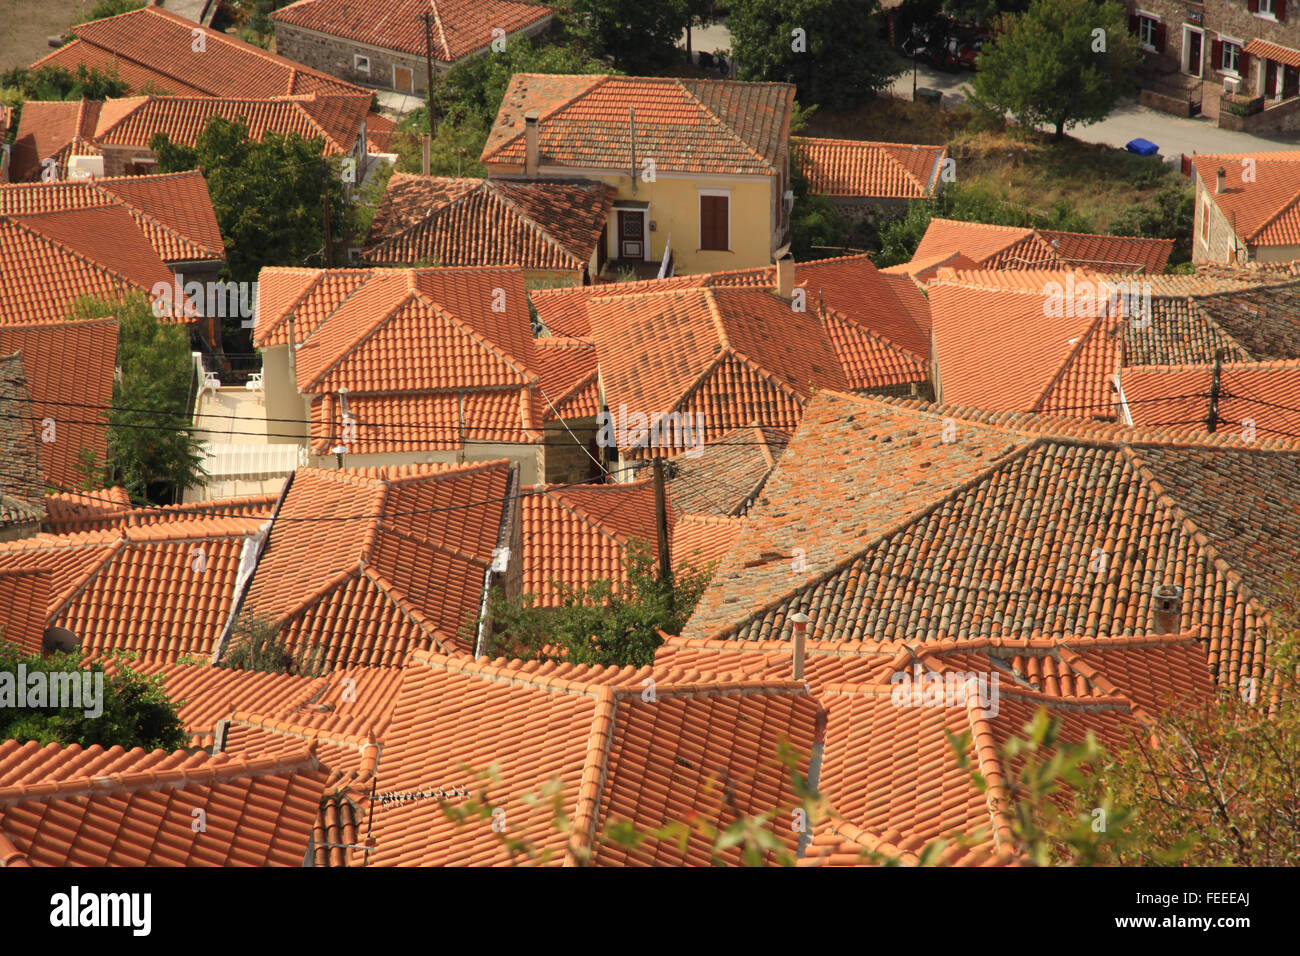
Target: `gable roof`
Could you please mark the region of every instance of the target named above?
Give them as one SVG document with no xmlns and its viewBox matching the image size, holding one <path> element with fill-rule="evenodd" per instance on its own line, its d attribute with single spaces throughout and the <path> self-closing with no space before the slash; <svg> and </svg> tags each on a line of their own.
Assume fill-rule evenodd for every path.
<svg viewBox="0 0 1300 956">
<path fill-rule="evenodd" d="M 465 649 L 473 644 L 459 632 L 478 617 L 487 572 L 492 563 L 505 514 L 504 504 L 517 479 L 508 461 L 458 465 L 429 465 L 384 469 L 330 470 L 299 468 L 279 510 L 243 605 L 247 611 L 272 621 L 293 648 L 320 647 L 326 667 L 400 665 L 411 651 L 432 647 Z"/>
<path fill-rule="evenodd" d="M 546 337 L 535 340 L 535 352 L 538 363 L 540 397 L 545 406 L 544 421 L 595 417 L 599 414 L 598 365 L 594 341 L 587 339 Z"/>
<path fill-rule="evenodd" d="M 947 147 L 818 138 L 791 137 L 791 144 L 803 175 L 807 178 L 810 194 L 835 197 L 859 197 L 901 199 L 922 198 L 933 194 L 947 153 Z"/>
<path fill-rule="evenodd" d="M 788 442 L 791 433 L 777 428 L 753 426 L 730 431 L 717 437 L 697 454 L 685 453 L 671 459 L 666 475 L 667 494 L 673 510 L 679 514 L 692 514 L 722 517 L 743 515 L 757 498 Z"/>
<path fill-rule="evenodd" d="M 1300 149 L 1252 154 L 1200 154 L 1191 158 L 1198 180 L 1205 185 L 1205 193 L 1220 209 L 1234 231 L 1243 241 L 1260 246 L 1293 245 L 1300 241 Z M 1225 187 L 1222 193 L 1217 192 L 1217 171 L 1220 167 L 1225 170 Z"/>
<path fill-rule="evenodd" d="M 615 196 L 613 187 L 593 182 L 518 182 L 423 176 L 398 172 L 391 177 L 361 254 L 364 263 L 391 264 L 431 261 L 447 266 L 485 266 L 514 265 L 531 270 L 583 271 L 593 257 Z"/>
<path fill-rule="evenodd" d="M 420 17 L 426 11 L 432 11 L 433 23 L 429 31 L 434 59 L 444 63 L 451 63 L 488 47 L 501 29 L 506 36 L 550 20 L 555 11 L 540 4 L 518 0 L 438 0 L 432 4 L 425 0 L 395 0 L 388 2 L 345 0 L 299 0 L 271 13 L 270 18 L 274 23 L 305 28 L 344 39 L 420 57 L 426 56 L 426 28 Z"/>
<path fill-rule="evenodd" d="M 172 660 L 189 655 L 209 657 L 232 614 L 241 559 L 263 522 L 255 518 L 191 518 L 184 520 L 65 535 L 41 534 L 14 542 L 0 543 L 0 569 L 48 570 L 52 575 L 43 625 L 66 627 L 79 637 L 81 653 L 94 656 L 124 649 Z"/>
<path fill-rule="evenodd" d="M 537 607 L 561 605 L 564 596 L 555 586 L 556 582 L 579 590 L 599 579 L 609 579 L 617 586 L 626 583 L 625 561 L 628 545 L 634 538 L 647 545 L 654 556 L 658 554 L 655 497 L 652 479 L 614 484 L 527 486 L 521 499 L 523 592 L 534 595 Z M 670 534 L 675 523 L 670 515 Z"/>
<path fill-rule="evenodd" d="M 10 740 L 0 744 L 0 865 L 73 866 L 301 866 L 306 856 L 325 779 L 313 754 L 305 747 L 287 758 L 232 759 L 200 753 L 133 750 L 48 746 Z M 194 827 L 197 811 L 203 812 L 204 827 Z"/>
<path fill-rule="evenodd" d="M 700 439 L 683 435 L 678 428 L 634 446 L 635 423 L 628 415 L 649 416 L 651 426 L 669 412 L 689 416 L 692 429 L 702 420 L 706 437 L 755 423 L 792 430 L 814 388 L 845 388 L 850 383 L 815 313 L 798 311 L 771 293 L 757 289 L 701 288 L 590 299 L 588 305 L 606 405 L 619 410 L 619 450 L 637 457 L 648 453 L 651 444 L 683 450 Z"/>
<path fill-rule="evenodd" d="M 364 89 L 269 52 L 152 4 L 141 9 L 71 27 L 76 39 L 32 64 L 31 69 L 54 65 L 76 73 L 78 65 L 116 72 L 136 93 L 149 84 L 171 95 L 265 97 L 309 93 L 365 93 Z M 196 31 L 203 36 L 203 53 L 197 56 L 194 50 Z"/>
<path fill-rule="evenodd" d="M 540 165 L 593 169 L 626 169 L 631 163 L 629 109 L 634 109 L 637 156 L 653 157 L 660 172 L 742 175 L 776 175 L 782 171 L 795 90 L 791 84 L 647 77 L 514 74 L 506 91 L 480 160 L 491 167 L 524 167 L 524 114 L 538 111 Z"/>
<path fill-rule="evenodd" d="M 0 354 L 22 352 L 32 399 L 32 429 L 43 436 L 38 446 L 45 484 L 58 488 L 80 487 L 83 478 L 79 466 L 81 449 L 90 449 L 101 463 L 107 456 L 107 425 L 100 412 L 111 404 L 119 327 L 115 318 L 18 326 L 0 325 Z M 49 432 L 46 421 L 53 421 L 54 432 Z"/>
<path fill-rule="evenodd" d="M 739 682 L 674 670 L 592 667 L 533 662 L 481 661 L 418 652 L 410 658 L 378 768 L 379 787 L 388 794 L 465 786 L 505 816 L 506 835 L 531 843 L 553 865 L 574 865 L 586 850 L 596 865 L 708 864 L 711 841 L 693 833 L 682 852 L 675 840 L 651 839 L 632 850 L 608 841 L 609 828 L 622 820 L 644 831 L 696 815 L 725 826 L 737 815 L 786 812 L 795 801 L 788 772 L 776 760 L 778 741 L 784 737 L 801 757 L 796 769 L 804 773 L 814 740 L 818 708 L 801 682 Z M 423 799 L 375 804 L 368 836 L 370 865 L 504 865 L 512 858 L 499 833 L 486 826 L 459 827 L 443 810 L 439 799 Z M 524 798 L 557 779 L 560 801 L 573 826 L 572 839 L 555 828 L 549 799 L 532 805 Z M 796 836 L 781 818 L 767 824 L 781 845 L 792 852 Z M 497 779 L 480 782 L 471 775 L 496 765 Z M 646 679 L 654 675 L 654 702 L 643 699 Z M 451 721 L 459 730 L 452 735 L 437 731 Z M 542 740 L 540 746 L 519 748 L 520 740 Z M 724 860 L 736 862 L 735 848 L 723 852 Z"/>
<path fill-rule="evenodd" d="M 1164 271 L 1174 240 L 1116 237 L 967 222 L 933 217 L 912 257 L 916 262 L 961 252 L 982 267 L 1004 269 L 1045 268 L 1082 269 L 1106 273 L 1140 272 L 1151 276 Z"/>
<path fill-rule="evenodd" d="M 754 510 L 685 629 L 684 636 L 758 640 L 789 636 L 792 610 L 805 606 L 813 619 L 811 635 L 837 641 L 868 639 L 967 640 L 988 636 L 1149 635 L 1153 629 L 1152 588 L 1170 583 L 1182 587 L 1182 626 L 1203 636 L 1212 668 L 1222 683 L 1265 675 L 1265 647 L 1258 623 L 1300 559 L 1286 544 L 1300 509 L 1290 488 L 1300 486 L 1300 445 L 1262 439 L 1245 447 L 1236 435 L 1193 440 L 1186 431 L 1140 430 L 822 393 L 817 397 L 764 491 L 768 503 Z M 803 550 L 799 573 L 790 558 L 797 547 Z"/>
</svg>

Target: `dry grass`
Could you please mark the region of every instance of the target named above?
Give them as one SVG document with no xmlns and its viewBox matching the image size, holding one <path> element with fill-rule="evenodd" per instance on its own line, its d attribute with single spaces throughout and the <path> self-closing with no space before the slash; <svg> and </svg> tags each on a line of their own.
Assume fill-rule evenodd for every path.
<svg viewBox="0 0 1300 956">
<path fill-rule="evenodd" d="M 1166 183 L 1183 181 L 1176 170 L 1157 159 L 1140 157 L 1108 146 L 1084 143 L 1067 137 L 1063 143 L 1052 143 L 1048 136 L 1015 128 L 988 129 L 967 109 L 937 109 L 931 105 L 883 97 L 851 112 L 835 114 L 816 111 L 803 135 L 949 146 L 958 182 L 1041 211 L 1064 199 L 1102 233 L 1123 210 L 1146 200 Z"/>
<path fill-rule="evenodd" d="M 29 65 L 52 51 L 47 42 L 47 37 L 64 33 L 70 24 L 94 8 L 95 0 L 11 0 L 0 5 L 3 9 L 0 16 L 0 72 Z"/>
</svg>

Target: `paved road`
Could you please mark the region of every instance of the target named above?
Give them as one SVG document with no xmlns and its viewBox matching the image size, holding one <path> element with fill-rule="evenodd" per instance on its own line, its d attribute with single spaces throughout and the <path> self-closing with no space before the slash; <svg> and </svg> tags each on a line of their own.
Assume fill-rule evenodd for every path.
<svg viewBox="0 0 1300 956">
<path fill-rule="evenodd" d="M 1106 118 L 1099 123 L 1067 129 L 1067 134 L 1084 142 L 1102 143 L 1121 148 L 1130 140 L 1140 137 L 1157 143 L 1163 156 L 1172 157 L 1180 153 L 1243 152 L 1288 148 L 1300 142 L 1300 136 L 1287 140 L 1266 138 L 1250 134 L 1220 129 L 1209 120 L 1182 118 L 1152 110 L 1133 101 L 1124 101 Z M 964 101 L 964 88 L 971 78 L 969 73 L 945 73 L 920 64 L 917 69 L 917 86 L 943 90 L 945 104 Z M 893 83 L 892 92 L 909 99 L 912 94 L 912 71 L 908 70 Z"/>
</svg>

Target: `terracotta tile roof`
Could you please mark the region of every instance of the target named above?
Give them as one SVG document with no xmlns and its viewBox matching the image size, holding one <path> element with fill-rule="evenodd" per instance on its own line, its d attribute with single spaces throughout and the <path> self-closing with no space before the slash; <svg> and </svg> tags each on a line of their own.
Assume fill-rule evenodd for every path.
<svg viewBox="0 0 1300 956">
<path fill-rule="evenodd" d="M 707 437 L 754 423 L 792 430 L 814 388 L 844 388 L 850 383 L 815 314 L 793 311 L 789 303 L 758 289 L 700 289 L 592 299 L 589 308 L 606 405 L 655 417 L 672 412 L 692 415 L 693 424 L 702 415 Z M 684 447 L 679 435 L 662 436 L 667 447 Z M 620 449 L 632 455 L 648 453 L 649 447 Z"/>
<path fill-rule="evenodd" d="M 425 0 L 399 0 L 389 3 L 357 3 L 352 0 L 299 0 L 271 13 L 272 22 L 301 27 L 339 38 L 420 57 L 426 55 L 426 27 L 420 19 L 423 12 L 432 9 L 434 22 L 431 30 L 433 57 L 440 62 L 452 63 L 474 53 L 484 51 L 497 35 L 492 30 L 499 29 L 509 35 L 549 20 L 555 12 L 548 6 L 518 0 L 437 0 L 431 5 Z"/>
<path fill-rule="evenodd" d="M 115 318 L 74 322 L 51 322 L 38 325 L 0 326 L 0 354 L 22 352 L 32 398 L 32 427 L 37 434 L 44 435 L 46 418 L 54 421 L 53 441 L 39 441 L 38 446 L 45 483 L 57 488 L 80 487 L 83 478 L 79 465 L 79 451 L 88 447 L 100 462 L 107 457 L 107 426 L 103 422 L 99 410 L 111 404 L 119 325 Z"/>
<path fill-rule="evenodd" d="M 738 535 L 743 523 L 743 518 L 691 514 L 682 516 L 675 524 L 672 532 L 671 551 L 674 565 L 679 568 L 688 565 L 700 570 L 720 560 L 728 551 Z"/>
<path fill-rule="evenodd" d="M 1202 635 L 1217 679 L 1226 684 L 1243 676 L 1264 677 L 1265 647 L 1259 623 L 1300 558 L 1284 545 L 1300 511 L 1289 488 L 1300 486 L 1300 445 L 1261 439 L 1245 447 L 1237 434 L 1194 439 L 1186 432 L 1136 429 L 979 412 L 900 401 L 873 401 L 826 393 L 818 396 L 746 524 L 684 631 L 684 636 L 761 640 L 789 636 L 788 614 L 801 605 L 813 616 L 812 635 L 827 640 L 969 640 L 988 636 L 1149 635 L 1153 626 L 1150 594 L 1157 584 L 1183 587 L 1183 626 Z M 791 572 L 795 548 L 803 549 L 803 572 Z"/>
<path fill-rule="evenodd" d="M 45 609 L 48 603 L 52 577 L 49 571 L 19 569 L 0 570 L 0 607 L 5 608 L 3 620 L 0 624 L 0 644 L 14 645 L 25 653 L 41 653 L 45 628 Z"/>
<path fill-rule="evenodd" d="M 645 77 L 515 74 L 511 79 L 481 157 L 486 165 L 522 166 L 524 161 L 524 114 L 539 112 L 540 165 L 595 169 L 624 169 L 629 164 L 629 108 L 634 109 L 637 156 L 654 158 L 658 172 L 740 175 L 775 175 L 782 170 L 795 89 L 791 84 Z"/>
<path fill-rule="evenodd" d="M 262 348 L 288 342 L 288 315 L 295 315 L 297 387 L 312 397 L 312 447 L 326 454 L 344 438 L 338 390 L 348 388 L 348 410 L 357 424 L 354 438 L 347 446 L 352 454 L 459 448 L 464 440 L 517 443 L 539 442 L 544 402 L 539 393 L 541 367 L 533 341 L 521 271 L 506 266 L 469 269 L 387 269 L 343 270 L 337 275 L 323 270 L 263 269 L 255 340 Z"/>
<path fill-rule="evenodd" d="M 1241 435 L 1253 434 L 1250 430 L 1290 438 L 1300 438 L 1300 360 L 1223 365 L 1221 373 L 1218 408 L 1219 428 Z M 1121 382 L 1133 422 L 1140 425 L 1155 425 L 1174 422 L 1204 422 L 1208 419 L 1214 367 L 1207 364 L 1192 365 L 1136 366 L 1123 370 Z"/>
<path fill-rule="evenodd" d="M 619 283 L 596 283 L 591 285 L 529 290 L 528 295 L 545 327 L 555 336 L 577 338 L 590 338 L 591 326 L 587 311 L 588 304 L 592 298 L 625 295 L 639 295 L 652 292 L 701 287 L 705 277 L 698 275 L 683 275 L 664 279 L 631 281 Z"/>
<path fill-rule="evenodd" d="M 539 371 L 541 396 L 545 409 L 542 416 L 544 420 L 596 417 L 599 412 L 598 371 L 594 340 L 547 337 L 534 340 Z"/>
<path fill-rule="evenodd" d="M 235 760 L 177 751 L 173 755 L 92 748 L 45 746 L 8 741 L 0 745 L 0 769 L 0 793 L 0 864 L 51 866 L 302 866 L 306 854 L 326 777 L 306 746 L 286 758 Z M 193 826 L 201 809 L 204 827 Z"/>
<path fill-rule="evenodd" d="M 485 575 L 498 542 L 511 469 L 506 461 L 473 464 L 413 466 L 389 469 L 343 470 L 298 469 L 294 477 L 243 605 L 251 612 L 275 621 L 292 647 L 318 645 L 328 666 L 399 665 L 410 651 L 432 646 L 465 649 L 469 644 L 458 632 L 479 613 Z"/>
<path fill-rule="evenodd" d="M 853 140 L 791 137 L 791 145 L 813 195 L 904 199 L 921 198 L 932 195 L 947 152 L 946 147 L 872 142 Z"/>
<path fill-rule="evenodd" d="M 0 185 L 0 215 L 45 212 L 119 204 L 125 205 L 162 260 L 168 262 L 223 260 L 225 251 L 206 183 L 201 173 L 196 170 L 177 173 L 141 176 Z"/>
<path fill-rule="evenodd" d="M 1191 158 L 1196 175 L 1206 186 L 1207 194 L 1228 219 L 1237 236 L 1250 244 L 1264 246 L 1297 244 L 1300 238 L 1300 150 L 1248 154 L 1200 154 Z M 1225 190 L 1217 193 L 1217 171 L 1221 167 L 1225 172 Z"/>
<path fill-rule="evenodd" d="M 576 181 L 518 182 L 430 177 L 394 172 L 373 222 L 362 253 L 364 263 L 397 264 L 431 261 L 448 266 L 514 265 L 531 270 L 583 271 L 593 258 L 615 196 L 613 186 Z"/>
<path fill-rule="evenodd" d="M 626 582 L 624 563 L 627 547 L 632 539 L 639 539 L 658 555 L 653 480 L 613 484 L 528 486 L 521 497 L 523 592 L 535 596 L 538 607 L 562 604 L 562 594 L 553 586 L 555 582 L 581 589 L 598 579 L 609 579 L 619 586 Z M 670 533 L 675 522 L 670 515 Z"/>
<path fill-rule="evenodd" d="M 947 267 L 957 270 L 971 270 L 979 268 L 978 263 L 974 260 L 960 252 L 945 252 L 921 258 L 916 256 L 908 262 L 882 268 L 878 271 L 887 276 L 905 276 L 920 280 L 931 279 L 940 267 Z"/>
<path fill-rule="evenodd" d="M 935 360 L 944 400 L 959 405 L 1010 411 L 1069 411 L 1081 417 L 1114 417 L 1111 377 L 1120 369 L 1120 350 L 1110 329 L 1124 319 L 1103 315 L 1094 299 L 1059 296 L 1056 300 L 1042 293 L 1043 286 L 1035 279 L 1033 292 L 1016 289 L 987 289 L 937 282 L 929 290 L 934 339 Z"/>
<path fill-rule="evenodd" d="M 229 120 L 243 119 L 253 140 L 260 140 L 269 132 L 323 140 L 324 155 L 347 155 L 353 152 L 368 115 L 371 95 L 367 93 L 332 95 L 312 93 L 286 97 L 258 98 L 161 96 L 137 97 L 127 101 L 106 100 L 105 111 L 94 129 L 93 140 L 98 146 L 115 145 L 146 147 L 155 135 L 164 133 L 173 143 L 193 146 L 210 118 L 217 116 Z M 109 118 L 108 108 L 120 108 Z"/>
<path fill-rule="evenodd" d="M 172 95 L 242 96 L 263 97 L 304 93 L 357 93 L 365 89 L 278 56 L 153 5 L 135 11 L 71 27 L 78 38 L 31 65 L 31 69 L 57 65 L 76 73 L 78 64 L 115 71 L 137 92 L 149 84 Z M 203 33 L 205 49 L 201 55 L 194 54 L 195 29 Z"/>
<path fill-rule="evenodd" d="M 932 259 L 960 251 L 983 267 L 1011 269 L 1042 267 L 1072 269 L 1080 268 L 1109 273 L 1143 272 L 1149 276 L 1163 272 L 1173 245 L 1173 240 L 1148 239 L 1093 235 L 956 221 L 934 217 L 914 254 L 914 261 Z"/>
<path fill-rule="evenodd" d="M 100 207 L 23 215 L 0 215 L 0 325 L 26 324 L 62 320 L 71 304 L 81 295 L 118 300 L 125 292 L 140 291 L 149 296 L 156 282 L 172 282 L 174 277 L 124 206 Z"/>
<path fill-rule="evenodd" d="M 34 412 L 23 357 L 20 353 L 0 354 L 0 453 L 5 464 L 0 470 L 0 529 L 13 534 L 13 526 L 30 525 L 42 521 L 45 513 L 42 499 L 44 488 L 37 446 L 37 432 L 33 425 Z"/>
<path fill-rule="evenodd" d="M 102 654 L 117 650 L 137 651 L 173 660 L 186 655 L 210 656 L 231 614 L 238 566 L 247 541 L 262 523 L 260 519 L 191 519 L 184 521 L 67 535 L 42 534 L 16 542 L 0 543 L 0 569 L 45 569 L 52 573 L 49 600 L 45 608 L 45 626 L 58 625 L 76 633 L 83 654 Z"/>
<path fill-rule="evenodd" d="M 1243 47 L 1243 51 L 1251 56 L 1258 56 L 1273 60 L 1292 67 L 1300 67 L 1300 52 L 1259 38 L 1253 38 Z"/>
<path fill-rule="evenodd" d="M 593 849 L 596 865 L 708 864 L 708 842 L 692 835 L 683 854 L 675 841 L 651 841 L 630 852 L 602 839 L 610 826 L 624 819 L 643 831 L 697 814 L 725 825 L 733 818 L 721 805 L 722 789 L 731 794 L 735 814 L 780 813 L 772 833 L 792 852 L 795 835 L 785 823 L 793 797 L 787 775 L 774 759 L 780 737 L 802 755 L 811 753 L 818 708 L 802 684 L 787 681 L 739 682 L 676 671 L 491 661 L 418 654 L 411 658 L 379 764 L 379 789 L 388 793 L 465 785 L 504 814 L 506 831 L 548 852 L 551 865 L 576 863 L 554 825 L 548 800 L 532 806 L 522 798 L 558 779 L 562 804 L 574 827 L 574 846 Z M 512 861 L 498 834 L 485 824 L 456 825 L 433 799 L 375 806 L 371 865 L 506 865 Z M 655 675 L 655 702 L 643 701 L 644 680 Z M 497 780 L 484 783 L 469 775 L 496 766 Z M 459 732 L 448 735 L 435 731 L 453 721 Z M 735 863 L 734 848 L 723 857 Z"/>
<path fill-rule="evenodd" d="M 207 662 L 178 661 L 152 655 L 136 656 L 127 662 L 135 673 L 161 675 L 168 699 L 181 704 L 179 716 L 195 747 L 212 748 L 217 724 L 237 713 L 259 714 L 303 727 L 315 727 L 345 735 L 382 734 L 387 728 L 402 675 L 398 668 L 368 667 L 335 670 L 321 677 L 256 672 L 213 666 Z M 116 661 L 104 660 L 105 671 L 115 671 Z"/>
<path fill-rule="evenodd" d="M 689 513 L 719 516 L 743 515 L 753 500 L 757 499 L 767 479 L 789 440 L 790 432 L 778 429 L 755 427 L 732 430 L 720 436 L 694 457 L 684 453 L 670 460 L 666 483 L 669 500 L 678 514 Z"/>
<path fill-rule="evenodd" d="M 1300 282 L 1292 281 L 1284 284 L 1272 284 L 1238 292 L 1227 292 L 1195 299 L 1194 307 L 1225 336 L 1239 344 L 1249 357 L 1257 361 L 1300 358 L 1300 304 L 1297 300 Z"/>
</svg>

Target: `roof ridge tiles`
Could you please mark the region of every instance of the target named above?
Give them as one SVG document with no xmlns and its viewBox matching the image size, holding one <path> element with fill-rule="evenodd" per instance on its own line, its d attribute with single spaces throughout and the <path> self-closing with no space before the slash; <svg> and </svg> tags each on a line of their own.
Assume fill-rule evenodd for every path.
<svg viewBox="0 0 1300 956">
<path fill-rule="evenodd" d="M 996 735 L 991 721 L 980 712 L 978 701 L 968 696 L 966 702 L 966 716 L 971 732 L 971 747 L 975 752 L 976 764 L 986 784 L 985 797 L 995 845 L 1000 848 L 1014 845 L 1013 832 L 1011 826 L 1011 798 L 996 741 Z"/>
<path fill-rule="evenodd" d="M 438 316 L 451 323 L 460 331 L 468 336 L 483 348 L 506 364 L 524 380 L 522 386 L 533 385 L 540 381 L 537 371 L 530 368 L 517 357 L 507 352 L 495 342 L 486 338 L 472 326 L 460 320 L 454 313 L 427 297 L 423 290 L 416 289 L 412 295 L 434 310 Z M 486 267 L 490 268 L 516 268 L 514 267 Z"/>
<path fill-rule="evenodd" d="M 498 202 L 502 204 L 532 232 L 563 257 L 579 266 L 584 266 L 574 254 L 554 237 L 497 186 L 493 180 L 487 179 L 483 181 L 485 190 Z M 444 209 L 449 209 L 452 204 L 448 204 Z"/>
<path fill-rule="evenodd" d="M 749 142 L 745 140 L 731 124 L 726 122 L 704 103 L 683 81 L 681 77 L 674 77 L 673 82 L 704 114 L 715 126 L 724 131 L 737 143 L 763 166 L 771 166 L 770 161 L 757 152 Z"/>
<path fill-rule="evenodd" d="M 577 841 L 567 847 L 564 861 L 566 866 L 579 865 L 590 854 L 598 823 L 601 798 L 608 778 L 608 767 L 617 721 L 619 701 L 611 686 L 606 685 L 600 688 L 596 696 L 596 706 L 591 723 L 582 773 L 579 784 L 573 827 Z"/>
</svg>

